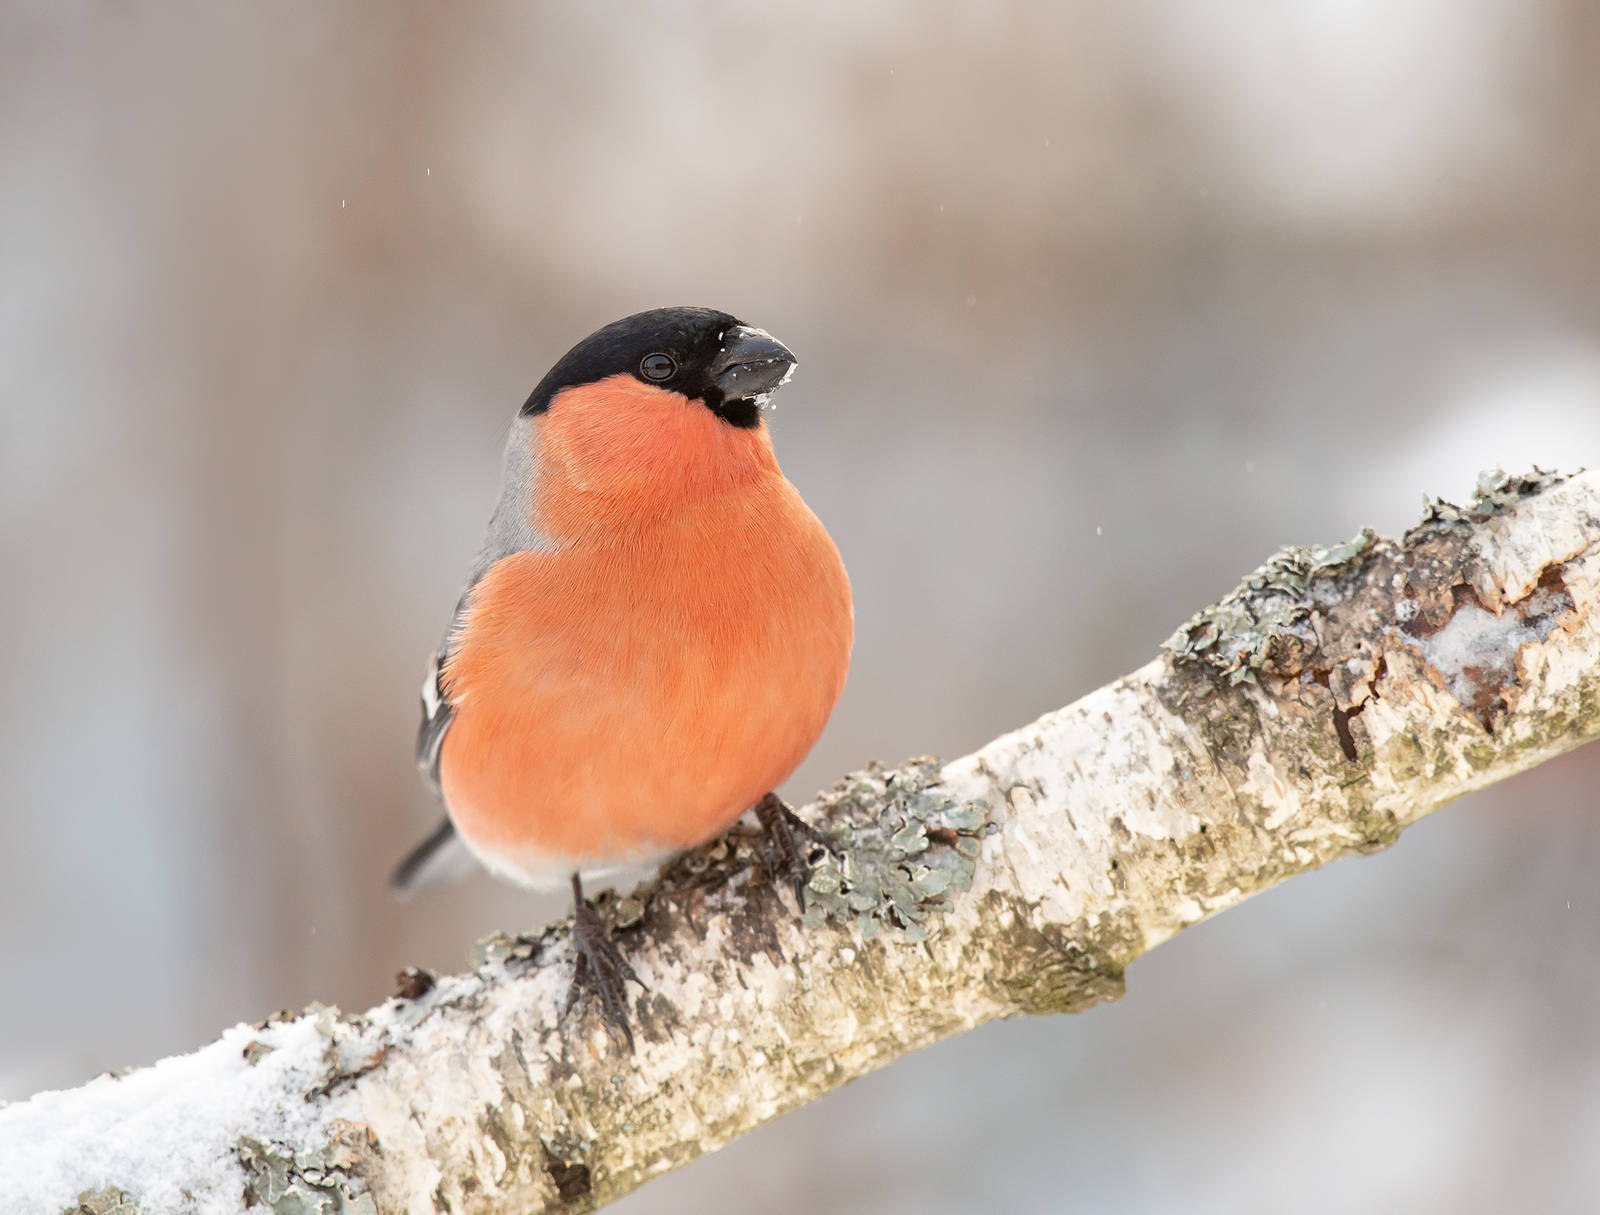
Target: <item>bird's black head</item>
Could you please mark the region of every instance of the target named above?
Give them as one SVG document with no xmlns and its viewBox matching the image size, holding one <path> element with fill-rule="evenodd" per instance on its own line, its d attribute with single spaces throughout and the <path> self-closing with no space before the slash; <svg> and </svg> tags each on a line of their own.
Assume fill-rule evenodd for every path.
<svg viewBox="0 0 1600 1215">
<path fill-rule="evenodd" d="M 766 398 L 787 379 L 796 361 L 789 349 L 763 331 L 746 325 L 727 313 L 704 308 L 676 307 L 640 312 L 604 326 L 571 349 L 554 366 L 533 391 L 521 411 L 523 417 L 543 413 L 562 390 L 623 374 L 701 402 L 729 425 L 742 428 L 757 427 Z"/>
</svg>

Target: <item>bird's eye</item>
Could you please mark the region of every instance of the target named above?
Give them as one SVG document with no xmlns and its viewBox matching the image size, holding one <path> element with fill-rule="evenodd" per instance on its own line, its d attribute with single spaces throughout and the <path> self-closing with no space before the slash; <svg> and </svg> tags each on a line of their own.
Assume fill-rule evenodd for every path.
<svg viewBox="0 0 1600 1215">
<path fill-rule="evenodd" d="M 665 381 L 677 372 L 677 364 L 671 356 L 663 353 L 653 353 L 646 356 L 640 363 L 640 373 L 645 379 L 656 382 Z"/>
</svg>

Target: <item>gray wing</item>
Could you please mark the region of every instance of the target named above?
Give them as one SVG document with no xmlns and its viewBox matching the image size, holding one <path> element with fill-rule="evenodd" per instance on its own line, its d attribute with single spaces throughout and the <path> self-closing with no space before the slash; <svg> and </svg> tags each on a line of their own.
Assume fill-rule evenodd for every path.
<svg viewBox="0 0 1600 1215">
<path fill-rule="evenodd" d="M 532 420 L 520 417 L 514 421 L 507 440 L 501 493 L 473 570 L 437 651 L 431 656 L 421 692 L 422 714 L 416 744 L 416 763 L 425 781 L 442 802 L 439 755 L 455 712 L 441 685 L 442 672 L 449 660 L 452 643 L 473 589 L 490 568 L 513 553 L 547 548 L 551 541 L 532 525 L 530 508 L 536 477 Z M 476 865 L 447 816 L 439 827 L 402 862 L 390 881 L 394 889 L 403 893 L 462 875 Z"/>
<path fill-rule="evenodd" d="M 439 771 L 439 762 L 443 741 L 454 715 L 454 708 L 445 697 L 441 684 L 441 670 L 448 657 L 448 639 L 430 658 L 427 672 L 421 690 L 421 716 L 416 745 L 416 762 L 420 772 L 436 796 L 442 799 Z"/>
<path fill-rule="evenodd" d="M 440 756 L 444 739 L 454 715 L 454 708 L 444 694 L 441 682 L 441 671 L 449 657 L 451 641 L 477 578 L 476 575 L 459 601 L 448 630 L 437 651 L 431 655 L 421 691 L 421 716 L 416 745 L 416 762 L 419 770 L 436 797 L 443 801 L 439 772 Z M 447 815 L 437 828 L 404 859 L 391 877 L 391 886 L 397 893 L 404 894 L 465 875 L 476 865 Z"/>
<path fill-rule="evenodd" d="M 497 559 L 486 548 L 475 565 L 452 613 L 449 624 L 436 651 L 430 656 L 427 670 L 421 689 L 421 718 L 416 745 L 416 764 L 435 796 L 442 800 L 439 771 L 440 754 L 444 738 L 454 715 L 454 707 L 446 698 L 442 684 L 443 671 L 448 662 L 456 635 L 474 588 Z"/>
</svg>

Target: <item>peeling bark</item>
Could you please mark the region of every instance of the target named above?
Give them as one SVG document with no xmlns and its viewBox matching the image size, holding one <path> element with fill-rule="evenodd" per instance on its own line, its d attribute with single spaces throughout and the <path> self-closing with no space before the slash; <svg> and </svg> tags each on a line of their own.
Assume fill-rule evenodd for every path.
<svg viewBox="0 0 1600 1215">
<path fill-rule="evenodd" d="M 650 888 L 606 905 L 648 990 L 636 1003 L 637 1055 L 622 1054 L 590 1010 L 561 1018 L 571 962 L 567 925 L 479 944 L 472 974 L 439 979 L 409 970 L 395 999 L 359 1017 L 324 1009 L 232 1031 L 197 1054 L 0 1110 L 0 1150 L 24 1144 L 39 1162 L 30 1179 L 0 1177 L 0 1207 L 8 1211 L 238 1211 L 247 1203 L 276 1212 L 482 1212 L 590 1209 L 904 1053 L 1000 1016 L 1080 1010 L 1121 994 L 1126 965 L 1176 932 L 1287 878 L 1345 854 L 1386 848 L 1406 826 L 1444 803 L 1600 736 L 1600 474 L 1485 478 L 1468 508 L 1438 504 L 1399 542 L 1367 533 L 1332 549 L 1287 549 L 1185 625 L 1149 665 L 943 768 L 930 759 L 855 775 L 805 813 L 834 847 L 811 876 L 803 915 L 786 888 L 769 882 L 756 833 L 743 829 L 672 864 Z M 65 1165 L 98 1147 L 112 1122 L 139 1151 Z M 199 1112 L 200 1083 L 226 1088 L 228 1116 Z M 180 1166 L 161 1170 L 180 1135 Z"/>
</svg>

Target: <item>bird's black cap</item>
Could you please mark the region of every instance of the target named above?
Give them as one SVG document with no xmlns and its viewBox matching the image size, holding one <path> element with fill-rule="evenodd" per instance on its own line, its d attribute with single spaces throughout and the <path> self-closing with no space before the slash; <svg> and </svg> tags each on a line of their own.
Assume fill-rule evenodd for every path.
<svg viewBox="0 0 1600 1215">
<path fill-rule="evenodd" d="M 769 335 L 722 311 L 693 307 L 673 307 L 637 313 L 600 328 L 565 354 L 539 383 L 520 410 L 524 417 L 546 412 L 555 396 L 565 389 L 624 374 L 700 401 L 732 426 L 758 426 L 764 399 L 787 378 L 796 361 L 789 349 Z"/>
</svg>

